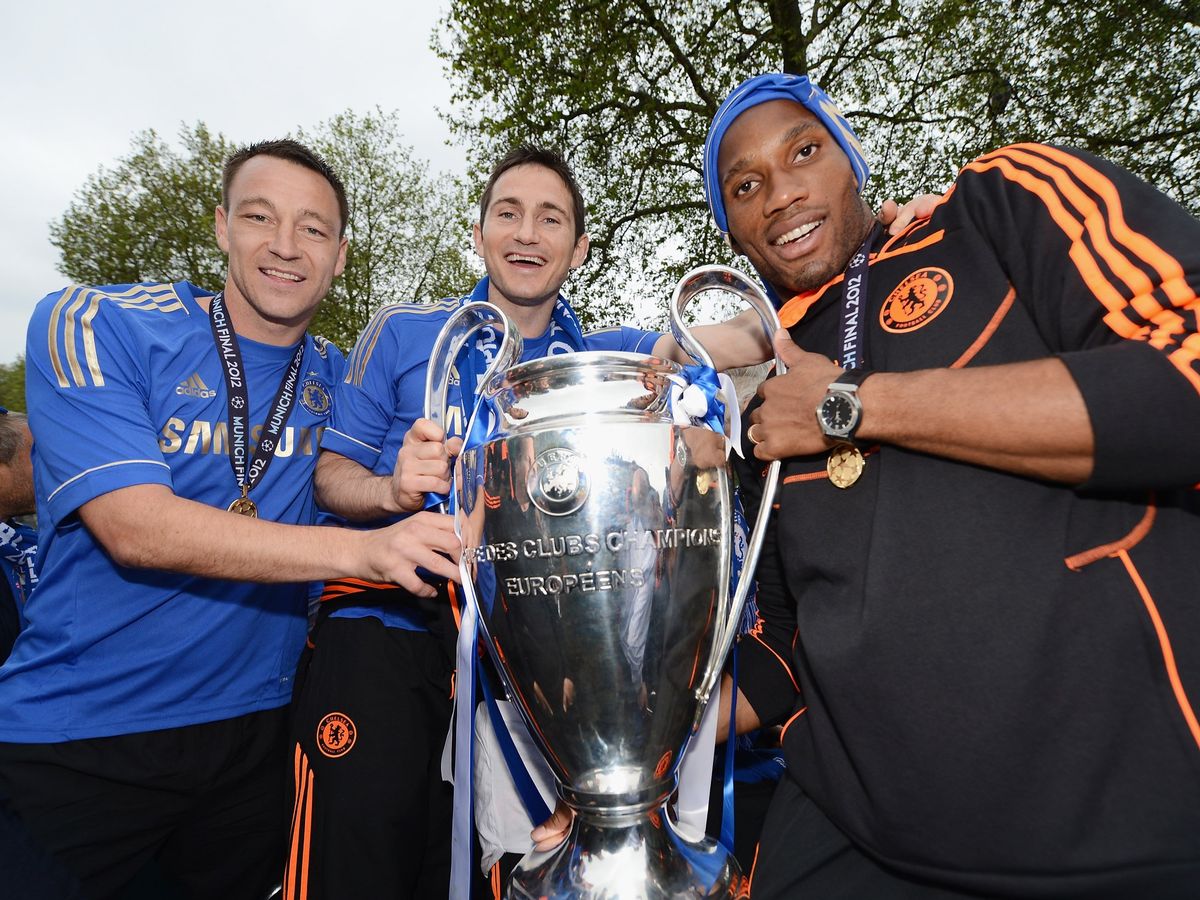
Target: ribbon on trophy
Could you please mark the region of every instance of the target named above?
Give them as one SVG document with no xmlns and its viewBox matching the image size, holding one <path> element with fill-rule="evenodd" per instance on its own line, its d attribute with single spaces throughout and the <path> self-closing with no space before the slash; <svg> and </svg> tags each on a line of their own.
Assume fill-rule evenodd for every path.
<svg viewBox="0 0 1200 900">
<path fill-rule="evenodd" d="M 673 421 L 679 426 L 692 425 L 708 427 L 712 431 L 726 435 L 726 455 L 732 450 L 742 456 L 740 411 L 735 387 L 731 378 L 726 374 L 716 372 L 712 367 L 703 365 L 690 365 L 683 368 L 680 373 L 667 376 L 672 383 L 669 400 Z M 729 412 L 729 430 L 726 434 L 725 421 L 727 408 Z M 731 397 L 732 403 L 727 402 Z"/>
</svg>

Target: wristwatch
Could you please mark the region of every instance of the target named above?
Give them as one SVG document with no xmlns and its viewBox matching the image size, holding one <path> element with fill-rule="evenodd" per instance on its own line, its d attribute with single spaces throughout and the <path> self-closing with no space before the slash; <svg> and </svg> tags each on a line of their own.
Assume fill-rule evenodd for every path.
<svg viewBox="0 0 1200 900">
<path fill-rule="evenodd" d="M 830 385 L 816 409 L 816 416 L 820 427 L 825 437 L 838 441 L 847 442 L 852 441 L 862 418 L 862 405 L 857 392 L 862 383 L 874 371 L 864 367 L 845 371 Z"/>
</svg>

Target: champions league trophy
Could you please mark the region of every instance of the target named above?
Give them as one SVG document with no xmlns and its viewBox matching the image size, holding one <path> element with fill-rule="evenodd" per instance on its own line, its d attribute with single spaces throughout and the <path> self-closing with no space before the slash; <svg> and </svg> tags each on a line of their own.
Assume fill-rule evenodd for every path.
<svg viewBox="0 0 1200 900">
<path fill-rule="evenodd" d="M 576 813 L 567 841 L 554 850 L 527 854 L 506 889 L 508 898 L 693 898 L 730 896 L 743 880 L 732 853 L 711 839 L 687 840 L 666 813 L 681 754 L 697 728 L 736 633 L 777 485 L 779 462 L 771 465 L 740 579 L 730 590 L 735 508 L 725 435 L 702 425 L 679 425 L 673 411 L 689 371 L 672 362 L 634 353 L 585 352 L 547 357 L 517 365 L 521 340 L 497 307 L 479 302 L 465 306 L 448 321 L 429 364 L 427 415 L 441 422 L 458 352 L 483 329 L 495 350 L 454 474 L 454 511 L 463 546 L 463 587 L 509 695 L 557 779 L 559 795 Z M 757 310 L 769 339 L 779 325 L 776 314 L 758 286 L 733 269 L 711 266 L 695 270 L 678 283 L 670 308 L 672 332 L 687 351 L 711 371 L 711 360 L 681 321 L 689 302 L 708 289 L 733 293 Z"/>
</svg>

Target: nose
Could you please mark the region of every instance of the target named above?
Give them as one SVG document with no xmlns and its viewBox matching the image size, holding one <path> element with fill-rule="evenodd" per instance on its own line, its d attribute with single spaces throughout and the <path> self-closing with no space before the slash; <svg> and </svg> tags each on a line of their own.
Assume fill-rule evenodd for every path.
<svg viewBox="0 0 1200 900">
<path fill-rule="evenodd" d="M 520 220 L 517 230 L 514 236 L 516 240 L 524 244 L 530 244 L 535 243 L 539 240 L 539 235 L 536 227 L 537 221 L 536 215 L 523 215 Z"/>
<path fill-rule="evenodd" d="M 768 216 L 785 210 L 796 202 L 807 199 L 810 193 L 809 179 L 802 174 L 794 171 L 776 173 L 767 184 L 768 191 L 764 211 Z"/>
<path fill-rule="evenodd" d="M 293 259 L 298 258 L 300 254 L 296 238 L 295 229 L 292 225 L 285 223 L 280 223 L 276 227 L 269 243 L 269 250 L 275 255 L 283 259 Z"/>
</svg>

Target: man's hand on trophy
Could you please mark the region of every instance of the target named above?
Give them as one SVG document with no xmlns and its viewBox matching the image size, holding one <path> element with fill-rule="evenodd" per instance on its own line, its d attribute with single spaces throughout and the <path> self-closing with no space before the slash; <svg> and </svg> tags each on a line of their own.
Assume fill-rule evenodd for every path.
<svg viewBox="0 0 1200 900">
<path fill-rule="evenodd" d="M 392 490 L 395 501 L 404 512 L 424 509 L 426 493 L 447 494 L 450 490 L 451 459 L 460 452 L 462 444 L 460 437 L 445 441 L 443 429 L 429 419 L 421 418 L 415 421 L 404 438 L 392 477 Z"/>
<path fill-rule="evenodd" d="M 815 412 L 828 387 L 843 370 L 821 354 L 805 351 L 795 344 L 785 329 L 779 329 L 774 338 L 775 350 L 788 369 L 784 375 L 768 379 L 759 387 L 758 393 L 763 402 L 751 412 L 746 437 L 754 447 L 754 457 L 766 461 L 820 453 L 831 446 L 819 426 Z"/>
<path fill-rule="evenodd" d="M 422 569 L 434 576 L 460 582 L 458 563 L 462 548 L 454 529 L 453 516 L 427 511 L 417 513 L 388 527 L 362 533 L 366 544 L 365 561 L 360 571 L 373 580 L 394 583 L 420 597 L 433 597 L 437 594 L 435 587 L 423 580 L 417 569 Z"/>
<path fill-rule="evenodd" d="M 888 226 L 888 235 L 898 235 L 914 221 L 928 219 L 943 198 L 944 194 L 923 194 L 913 198 L 902 205 L 891 199 L 885 200 L 881 206 L 877 217 L 881 224 Z"/>
<path fill-rule="evenodd" d="M 551 817 L 533 830 L 530 836 L 534 843 L 534 849 L 538 851 L 550 850 L 561 844 L 567 837 L 574 818 L 574 812 L 560 799 Z"/>
</svg>

